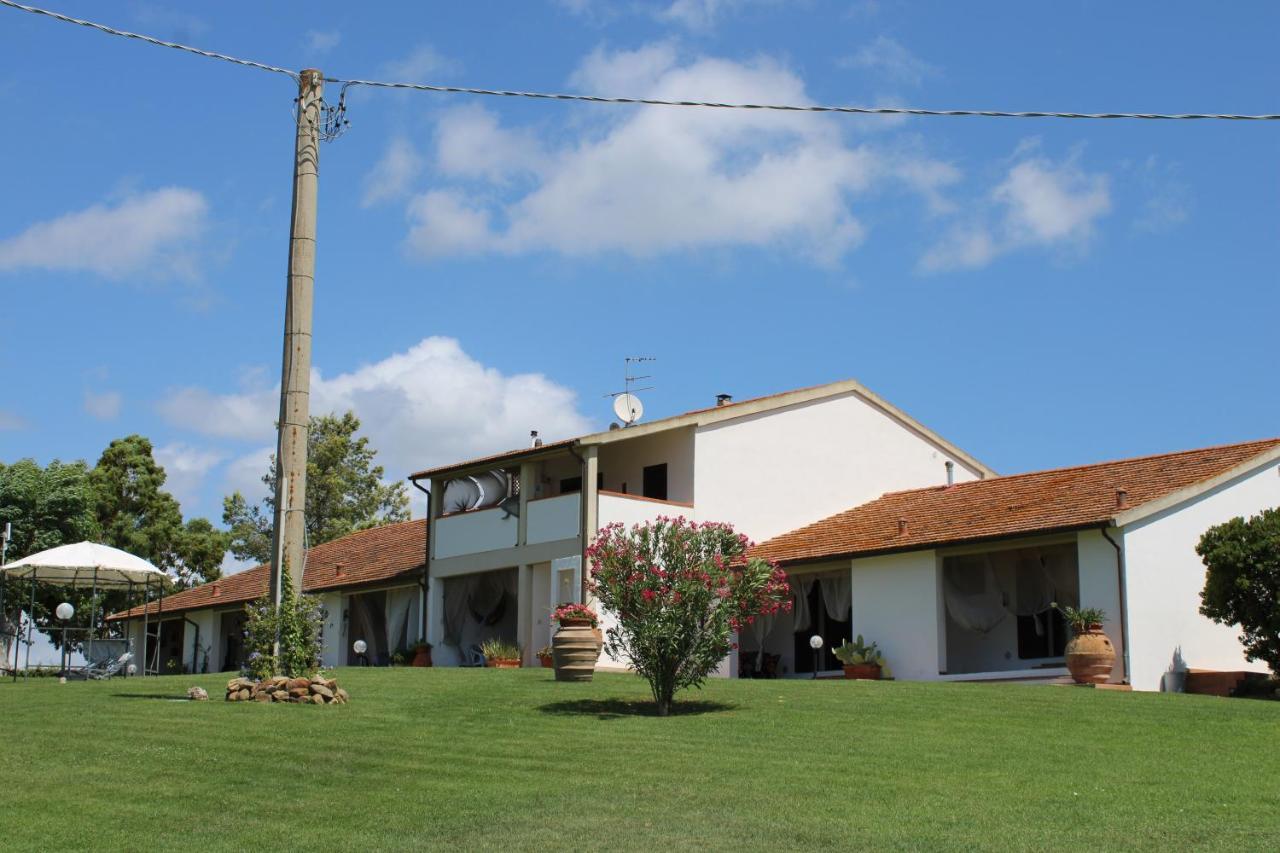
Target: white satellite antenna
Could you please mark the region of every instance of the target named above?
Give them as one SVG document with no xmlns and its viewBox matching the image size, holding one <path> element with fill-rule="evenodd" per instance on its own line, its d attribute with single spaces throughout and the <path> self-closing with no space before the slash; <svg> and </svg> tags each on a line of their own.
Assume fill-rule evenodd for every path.
<svg viewBox="0 0 1280 853">
<path fill-rule="evenodd" d="M 647 386 L 643 388 L 633 388 L 633 384 L 638 381 L 651 378 L 650 376 L 633 376 L 630 370 L 632 363 L 649 362 L 656 361 L 655 357 L 646 357 L 630 356 L 625 358 L 624 365 L 624 390 L 605 395 L 614 399 L 613 409 L 615 414 L 621 420 L 624 427 L 632 426 L 642 417 L 644 410 L 643 405 L 635 392 L 642 390 L 649 390 L 654 386 Z"/>
<path fill-rule="evenodd" d="M 629 426 L 638 421 L 643 414 L 644 409 L 640 399 L 632 393 L 625 392 L 615 396 L 613 407 L 615 413 L 625 425 Z"/>
</svg>

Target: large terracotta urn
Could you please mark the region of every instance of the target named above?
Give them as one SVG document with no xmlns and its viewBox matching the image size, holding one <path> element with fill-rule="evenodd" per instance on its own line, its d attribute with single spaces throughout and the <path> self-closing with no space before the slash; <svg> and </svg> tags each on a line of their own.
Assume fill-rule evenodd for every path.
<svg viewBox="0 0 1280 853">
<path fill-rule="evenodd" d="M 589 620 L 562 619 L 552 641 L 555 675 L 556 681 L 581 682 L 588 682 L 592 680 L 600 648 L 596 631 Z"/>
<path fill-rule="evenodd" d="M 1066 646 L 1066 665 L 1075 682 L 1081 684 L 1100 684 L 1108 681 L 1115 662 L 1115 650 L 1110 640 L 1104 632 L 1100 623 L 1090 623 L 1086 630 L 1076 633 Z"/>
</svg>

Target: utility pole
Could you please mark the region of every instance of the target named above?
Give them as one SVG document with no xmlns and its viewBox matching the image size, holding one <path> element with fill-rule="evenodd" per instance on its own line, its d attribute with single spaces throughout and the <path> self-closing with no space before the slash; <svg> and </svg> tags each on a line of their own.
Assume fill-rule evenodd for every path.
<svg viewBox="0 0 1280 853">
<path fill-rule="evenodd" d="M 317 69 L 305 69 L 299 77 L 290 245 L 289 249 L 277 455 L 270 590 L 273 602 L 280 604 L 283 572 L 287 566 L 295 593 L 302 593 L 305 544 L 305 509 L 309 411 L 309 376 L 311 363 L 313 298 L 318 177 L 318 158 L 322 112 L 323 74 Z"/>
</svg>

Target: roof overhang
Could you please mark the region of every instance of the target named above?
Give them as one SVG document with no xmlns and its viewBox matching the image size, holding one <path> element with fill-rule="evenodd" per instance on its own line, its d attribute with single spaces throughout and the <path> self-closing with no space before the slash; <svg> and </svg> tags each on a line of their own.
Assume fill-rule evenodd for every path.
<svg viewBox="0 0 1280 853">
<path fill-rule="evenodd" d="M 1275 462 L 1280 459 L 1280 446 L 1276 446 L 1257 455 L 1213 477 L 1170 493 L 1160 498 L 1146 502 L 1129 510 L 1116 514 L 1112 524 L 1117 527 L 1124 527 L 1141 521 L 1207 493 L 1240 477 L 1248 475 Z"/>
</svg>

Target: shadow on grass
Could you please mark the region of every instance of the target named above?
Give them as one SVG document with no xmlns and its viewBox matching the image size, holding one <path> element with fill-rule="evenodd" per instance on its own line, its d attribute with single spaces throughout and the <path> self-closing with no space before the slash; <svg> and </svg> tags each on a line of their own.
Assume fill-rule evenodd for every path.
<svg viewBox="0 0 1280 853">
<path fill-rule="evenodd" d="M 657 706 L 653 701 L 614 699 L 583 699 L 550 703 L 539 706 L 538 710 L 547 714 L 566 716 L 592 716 L 603 720 L 618 719 L 626 717 L 657 717 Z M 691 701 L 678 701 L 672 704 L 670 716 L 689 716 L 729 711 L 736 709 L 737 705 L 710 701 L 695 700 Z"/>
<path fill-rule="evenodd" d="M 189 697 L 185 693 L 181 694 L 155 693 L 114 693 L 110 695 L 114 698 L 133 699 L 164 700 L 171 701 L 177 700 L 189 701 Z"/>
</svg>

